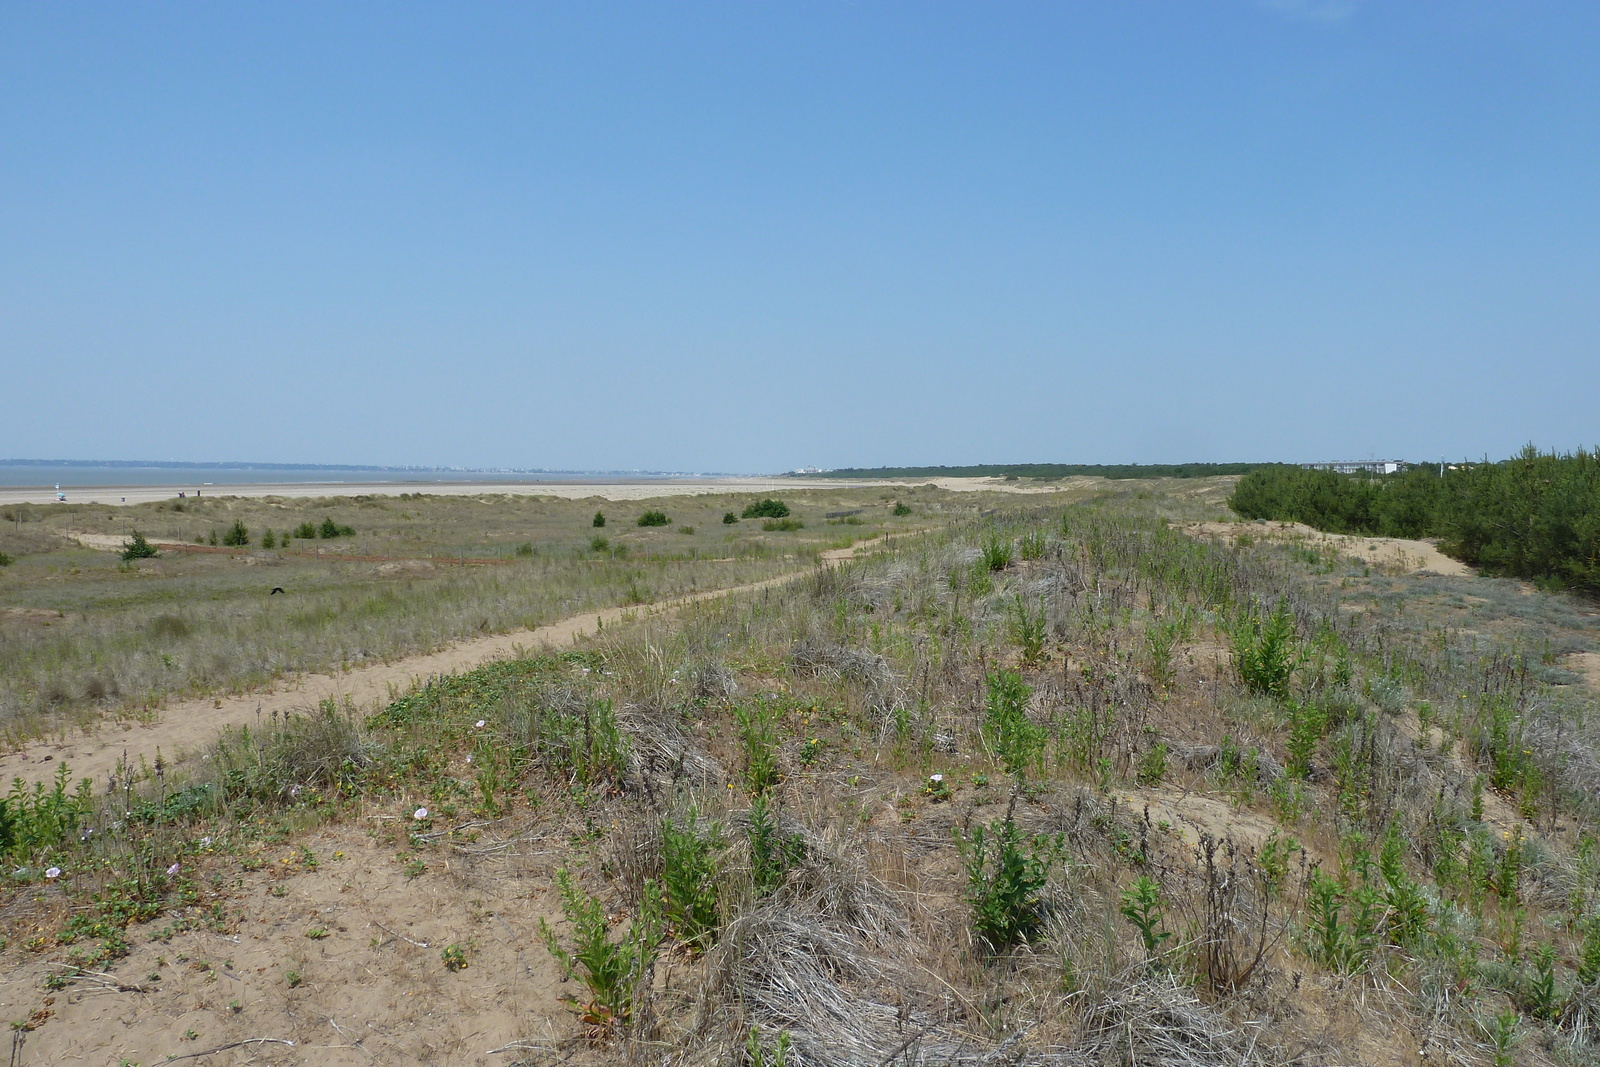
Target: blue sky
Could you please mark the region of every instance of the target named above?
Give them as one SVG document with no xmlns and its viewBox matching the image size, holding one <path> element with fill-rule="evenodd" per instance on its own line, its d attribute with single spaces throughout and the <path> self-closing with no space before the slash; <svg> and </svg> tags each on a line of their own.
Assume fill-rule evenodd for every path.
<svg viewBox="0 0 1600 1067">
<path fill-rule="evenodd" d="M 1592 3 L 1108 2 L 1091 4 L 798 3 L 662 4 L 3 4 L 0 22 L 0 456 L 770 471 L 798 466 L 1025 461 L 1102 462 L 1506 455 L 1526 441 L 1565 450 L 1600 439 L 1600 7 Z"/>
</svg>

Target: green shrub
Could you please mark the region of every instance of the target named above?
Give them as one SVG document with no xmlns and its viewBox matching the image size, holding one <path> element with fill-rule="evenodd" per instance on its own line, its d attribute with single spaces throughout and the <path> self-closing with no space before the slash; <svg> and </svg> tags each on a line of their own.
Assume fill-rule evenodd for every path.
<svg viewBox="0 0 1600 1067">
<path fill-rule="evenodd" d="M 983 566 L 987 571 L 994 572 L 1003 570 L 1010 566 L 1014 557 L 1014 549 L 1011 541 L 996 534 L 984 538 L 980 546 Z"/>
<path fill-rule="evenodd" d="M 745 775 L 747 789 L 753 797 L 760 797 L 779 780 L 776 748 L 775 713 L 763 703 L 751 707 L 740 707 L 735 709 L 746 765 Z"/>
<path fill-rule="evenodd" d="M 514 550 L 514 554 L 516 558 L 525 559 L 531 559 L 535 554 L 535 548 L 532 542 L 523 542 L 517 545 Z"/>
<path fill-rule="evenodd" d="M 786 880 L 789 870 L 804 860 L 805 844 L 800 834 L 783 834 L 764 797 L 758 795 L 752 803 L 749 813 L 748 842 L 750 848 L 752 884 L 757 896 L 765 896 L 780 887 Z"/>
<path fill-rule="evenodd" d="M 590 550 L 597 553 L 606 552 L 611 545 L 606 537 L 597 535 L 590 540 L 589 545 Z"/>
<path fill-rule="evenodd" d="M 795 519 L 785 518 L 786 519 L 768 520 L 763 522 L 762 529 L 769 532 L 790 532 L 804 528 L 804 522 Z"/>
<path fill-rule="evenodd" d="M 782 519 L 790 515 L 790 509 L 784 502 L 769 498 L 746 506 L 743 510 L 741 517 L 746 519 L 755 518 Z"/>
<path fill-rule="evenodd" d="M 900 501 L 896 501 L 892 509 L 892 515 L 899 517 L 909 516 L 912 512 L 912 508 Z"/>
<path fill-rule="evenodd" d="M 158 553 L 154 546 L 152 546 L 140 531 L 134 530 L 129 541 L 122 546 L 121 560 L 126 561 L 157 557 Z"/>
<path fill-rule="evenodd" d="M 353 536 L 355 532 L 352 527 L 338 524 L 330 517 L 326 517 L 317 529 L 317 536 L 323 539 L 333 539 L 346 536 Z"/>
<path fill-rule="evenodd" d="M 690 807 L 682 823 L 665 817 L 661 824 L 662 887 L 666 914 L 680 940 L 693 949 L 701 952 L 714 941 L 719 925 L 719 867 L 717 855 L 722 846 L 719 825 L 714 821 L 698 822 L 696 811 Z"/>
<path fill-rule="evenodd" d="M 1142 754 L 1138 763 L 1137 778 L 1142 786 L 1152 787 L 1160 785 L 1167 772 L 1167 758 L 1169 750 L 1166 742 L 1157 742 Z"/>
<path fill-rule="evenodd" d="M 261 544 L 264 549 L 274 549 L 277 545 L 276 534 L 269 528 L 262 534 Z"/>
<path fill-rule="evenodd" d="M 732 511 L 725 512 L 721 522 L 726 525 L 736 524 L 740 520 Z"/>
<path fill-rule="evenodd" d="M 0 567 L 9 567 L 14 561 L 13 557 L 0 550 Z"/>
<path fill-rule="evenodd" d="M 1047 633 L 1047 617 L 1044 604 L 1040 602 L 1036 612 L 1031 610 L 1019 593 L 1007 613 L 1007 627 L 1010 635 L 1022 651 L 1024 661 L 1031 664 L 1037 661 L 1043 650 Z"/>
<path fill-rule="evenodd" d="M 250 542 L 248 530 L 241 520 L 236 520 L 225 533 L 222 538 L 222 544 L 231 547 L 246 547 Z"/>
<path fill-rule="evenodd" d="M 1063 853 L 1064 837 L 1039 834 L 1025 841 L 1009 815 L 1005 820 L 973 827 L 970 837 L 963 838 L 957 829 L 956 838 L 967 877 L 967 897 L 975 932 L 995 953 L 1031 938 L 1043 923 L 1038 892 L 1046 884 L 1051 866 Z"/>
<path fill-rule="evenodd" d="M 1254 614 L 1240 622 L 1231 636 L 1232 651 L 1236 670 L 1241 680 L 1251 692 L 1268 695 L 1281 700 L 1288 699 L 1291 676 L 1305 659 L 1306 653 L 1296 646 L 1293 616 L 1281 601 L 1264 625 Z"/>
<path fill-rule="evenodd" d="M 655 901 L 659 893 L 653 883 L 647 880 L 639 908 L 626 933 L 618 943 L 609 941 L 606 910 L 602 903 L 577 887 L 569 871 L 563 867 L 556 874 L 564 916 L 572 928 L 572 950 L 564 949 L 554 930 L 543 918 L 539 927 L 551 954 L 559 961 L 567 978 L 578 977 L 588 990 L 590 1000 L 579 1008 L 584 1021 L 593 1027 L 625 1026 L 630 1016 L 636 989 L 649 972 L 656 955 L 659 935 Z"/>
<path fill-rule="evenodd" d="M 298 525 L 295 529 L 293 535 L 295 538 L 303 540 L 311 540 L 317 538 L 318 528 L 308 520 Z"/>
<path fill-rule="evenodd" d="M 1028 718 L 1027 709 L 1032 692 L 1019 673 L 1002 669 L 989 672 L 987 680 L 986 714 L 983 733 L 990 746 L 1011 774 L 1020 776 L 1037 760 L 1043 749 L 1045 731 Z"/>
<path fill-rule="evenodd" d="M 1021 559 L 1025 561 L 1038 560 L 1044 556 L 1048 546 L 1047 538 L 1043 531 L 1035 530 L 1024 533 L 1018 540 L 1018 553 Z"/>
<path fill-rule="evenodd" d="M 599 528 L 606 526 L 606 519 L 602 511 L 597 511 L 593 517 L 592 522 L 592 527 Z"/>
<path fill-rule="evenodd" d="M 636 519 L 636 524 L 641 527 L 659 527 L 669 525 L 672 521 L 664 512 L 657 510 L 647 510 Z"/>
</svg>

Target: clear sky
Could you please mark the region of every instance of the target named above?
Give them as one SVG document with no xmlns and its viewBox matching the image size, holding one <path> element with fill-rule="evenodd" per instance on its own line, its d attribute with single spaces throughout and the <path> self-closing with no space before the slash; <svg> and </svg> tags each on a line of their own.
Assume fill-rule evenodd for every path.
<svg viewBox="0 0 1600 1067">
<path fill-rule="evenodd" d="M 1028 461 L 1089 462 L 1503 456 L 1528 441 L 1563 450 L 1600 441 L 1600 4 L 1331 1 L 1020 3 L 82 3 L 0 2 L 0 456 L 770 471 L 801 466 Z"/>
</svg>

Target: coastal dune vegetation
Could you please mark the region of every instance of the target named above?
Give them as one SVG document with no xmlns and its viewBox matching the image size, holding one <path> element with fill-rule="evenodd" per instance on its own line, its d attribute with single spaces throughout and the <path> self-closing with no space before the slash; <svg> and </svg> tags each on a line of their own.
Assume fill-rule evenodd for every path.
<svg viewBox="0 0 1600 1067">
<path fill-rule="evenodd" d="M 1174 524 L 1214 514 L 1193 498 L 1118 486 L 1074 502 L 955 511 L 835 567 L 811 563 L 801 579 L 608 629 L 569 651 L 516 658 L 429 682 L 371 711 L 331 705 L 220 738 L 203 763 L 120 768 L 112 797 L 59 780 L 8 800 L 5 854 L 20 890 L 72 894 L 61 925 L 12 930 L 6 951 L 44 985 L 18 1016 L 54 989 L 130 981 L 163 955 L 228 937 L 250 947 L 258 924 L 236 885 L 306 894 L 344 879 L 351 848 L 392 876 L 394 900 L 462 914 L 438 941 L 317 921 L 317 952 L 230 973 L 266 1012 L 191 1011 L 200 979 L 178 974 L 141 995 L 194 1019 L 207 1048 L 268 1033 L 289 1041 L 325 1033 L 343 960 L 381 968 L 397 952 L 463 1016 L 476 1044 L 438 1045 L 466 1057 L 496 1046 L 524 1063 L 654 1061 L 754 1064 L 1485 1064 L 1600 1064 L 1600 748 L 1593 687 L 1564 658 L 1596 652 L 1593 603 L 1491 576 L 1446 579 L 1287 543 L 1191 538 Z M 78 1008 L 66 1002 L 29 1037 L 46 1049 Z M 480 1014 L 488 989 L 525 1013 L 510 1021 Z M 418 1015 L 396 1034 L 432 1033 L 446 1021 Z"/>
</svg>

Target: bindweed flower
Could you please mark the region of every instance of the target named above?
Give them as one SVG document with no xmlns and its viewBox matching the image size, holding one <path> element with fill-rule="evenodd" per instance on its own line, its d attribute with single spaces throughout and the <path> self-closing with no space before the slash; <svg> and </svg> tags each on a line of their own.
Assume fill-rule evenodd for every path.
<svg viewBox="0 0 1600 1067">
<path fill-rule="evenodd" d="M 473 762 L 473 757 L 471 753 L 465 756 L 465 761 L 469 764 Z"/>
<path fill-rule="evenodd" d="M 174 863 L 167 869 L 166 873 L 169 877 L 174 876 L 180 871 L 180 863 Z"/>
<path fill-rule="evenodd" d="M 414 811 L 413 817 L 415 821 L 425 820 L 428 816 L 428 810 L 424 807 L 420 807 Z"/>
<path fill-rule="evenodd" d="M 929 780 L 933 783 L 941 783 L 944 779 L 944 775 L 936 773 L 930 776 Z"/>
<path fill-rule="evenodd" d="M 476 722 L 475 727 L 478 728 L 483 728 L 486 724 L 486 720 L 481 719 Z"/>
<path fill-rule="evenodd" d="M 45 877 L 50 880 L 54 880 L 60 877 L 62 873 L 61 869 L 57 867 L 51 867 L 45 871 Z"/>
<path fill-rule="evenodd" d="M 206 836 L 201 839 L 201 846 L 204 848 L 209 848 L 211 845 L 211 838 L 208 836 Z"/>
</svg>

